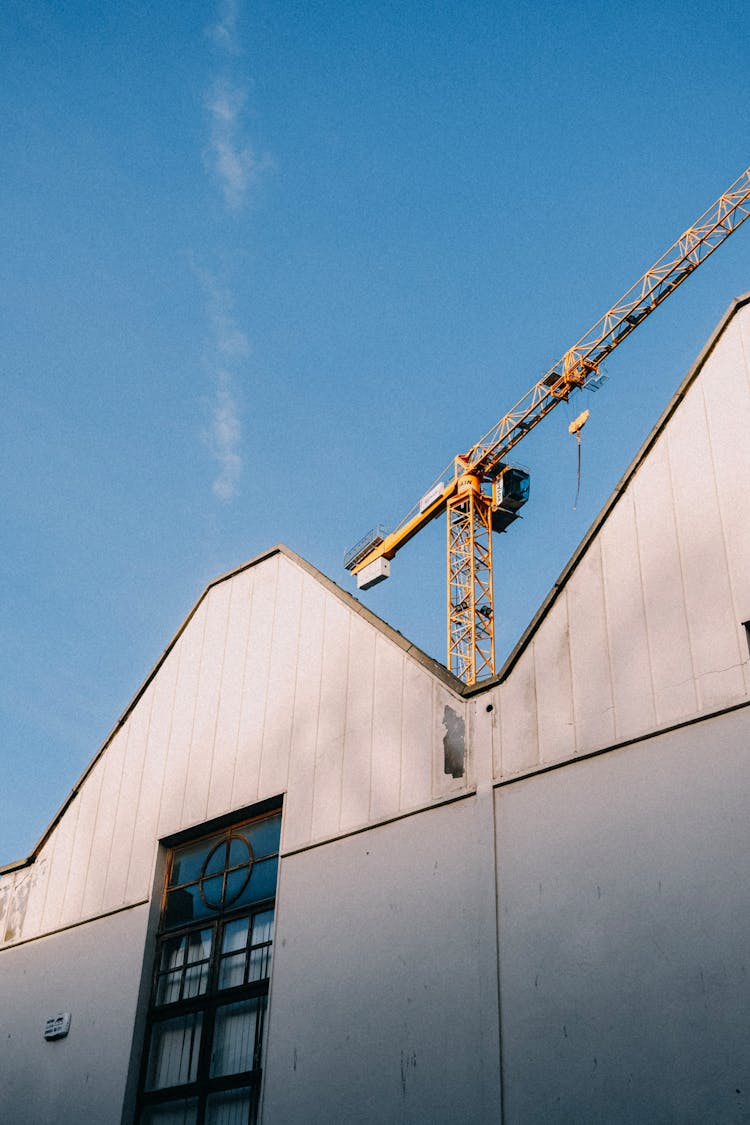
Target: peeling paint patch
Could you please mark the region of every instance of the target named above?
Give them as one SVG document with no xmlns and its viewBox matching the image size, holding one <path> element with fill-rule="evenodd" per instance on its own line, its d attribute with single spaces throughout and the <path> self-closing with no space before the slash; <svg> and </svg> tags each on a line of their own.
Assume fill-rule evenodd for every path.
<svg viewBox="0 0 750 1125">
<path fill-rule="evenodd" d="M 11 942 L 21 935 L 30 889 L 30 881 L 28 877 L 16 886 L 8 911 L 7 922 L 3 942 Z"/>
<path fill-rule="evenodd" d="M 0 881 L 0 933 L 4 932 L 6 918 L 12 898 L 13 885 L 15 881 L 13 877 Z"/>
<path fill-rule="evenodd" d="M 443 723 L 445 732 L 443 740 L 444 756 L 444 772 L 455 778 L 463 777 L 464 773 L 465 747 L 465 720 L 447 704 L 444 709 Z"/>
</svg>

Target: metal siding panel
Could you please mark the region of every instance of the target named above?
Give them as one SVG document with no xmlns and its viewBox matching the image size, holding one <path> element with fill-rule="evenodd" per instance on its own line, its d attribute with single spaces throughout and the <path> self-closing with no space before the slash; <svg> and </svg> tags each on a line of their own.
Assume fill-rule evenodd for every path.
<svg viewBox="0 0 750 1125">
<path fill-rule="evenodd" d="M 346 722 L 342 776 L 341 828 L 345 830 L 367 823 L 369 815 L 371 776 L 376 634 L 372 627 L 356 615 L 352 615 L 350 628 L 349 661 L 347 680 Z"/>
<path fill-rule="evenodd" d="M 88 867 L 83 898 L 82 911 L 85 916 L 89 917 L 101 911 L 104 906 L 105 888 L 112 845 L 113 827 L 116 814 L 128 736 L 127 725 L 117 731 L 105 749 L 97 767 L 103 770 L 95 824 L 91 844 L 91 861 Z"/>
<path fill-rule="evenodd" d="M 665 439 L 661 439 L 640 468 L 632 485 L 642 582 L 657 721 L 661 724 L 677 721 L 694 713 L 698 707 L 691 656 L 669 465 Z"/>
<path fill-rule="evenodd" d="M 163 836 L 183 828 L 182 810 L 188 766 L 189 751 L 198 692 L 203 635 L 206 618 L 206 604 L 202 602 L 178 642 L 179 664 L 174 699 L 170 736 L 160 814 L 158 835 Z"/>
<path fill-rule="evenodd" d="M 231 582 L 223 582 L 209 590 L 206 600 L 206 614 L 201 646 L 199 674 L 182 812 L 182 824 L 201 824 L 206 819 L 221 686 L 231 593 Z"/>
<path fill-rule="evenodd" d="M 508 679 L 500 686 L 499 705 L 499 742 L 500 748 L 499 761 L 495 764 L 496 776 L 505 776 L 523 772 L 539 763 L 539 744 L 538 740 L 534 645 L 532 643 L 523 653 Z"/>
<path fill-rule="evenodd" d="M 576 727 L 576 742 L 579 753 L 594 749 L 611 743 L 615 735 L 611 676 L 609 666 L 600 541 L 595 539 L 569 581 L 567 589 L 571 650 L 573 692 Z"/>
<path fill-rule="evenodd" d="M 126 902 L 126 886 L 135 831 L 135 823 L 148 737 L 150 715 L 154 697 L 153 684 L 138 702 L 127 722 L 128 734 L 119 791 L 117 808 L 112 831 L 112 843 L 103 900 L 104 909 L 112 909 Z"/>
<path fill-rule="evenodd" d="M 304 575 L 303 582 L 299 644 L 294 703 L 294 720 L 292 729 L 288 791 L 285 799 L 282 829 L 285 849 L 309 842 L 311 833 L 315 768 L 315 753 L 321 692 L 325 608 L 327 595 L 318 582 Z"/>
<path fill-rule="evenodd" d="M 569 634 L 566 596 L 557 599 L 541 626 L 534 640 L 534 660 L 539 751 L 539 759 L 542 764 L 561 760 L 573 756 L 576 750 Z"/>
<path fill-rule="evenodd" d="M 713 352 L 701 380 L 704 394 L 730 585 L 731 607 L 737 641 L 738 661 L 743 665 L 745 691 L 750 690 L 750 666 L 742 622 L 750 619 L 750 465 L 750 372 L 741 334 L 741 318 L 749 319 L 747 307 L 731 324 Z"/>
<path fill-rule="evenodd" d="M 370 811 L 371 818 L 378 819 L 398 812 L 401 781 L 403 682 L 404 654 L 382 636 L 377 636 L 375 651 Z"/>
<path fill-rule="evenodd" d="M 312 835 L 316 839 L 335 833 L 339 827 L 347 685 L 350 613 L 338 600 L 328 595 L 325 608 L 321 696 L 316 745 Z"/>
<path fill-rule="evenodd" d="M 299 645 L 302 592 L 302 571 L 282 556 L 279 560 L 278 587 L 270 658 L 269 677 L 261 756 L 259 797 L 264 798 L 281 794 L 287 789 L 294 710 L 294 696 Z"/>
<path fill-rule="evenodd" d="M 432 791 L 432 761 L 433 699 L 432 676 L 408 659 L 404 666 L 404 702 L 400 808 L 407 810 L 430 802 Z"/>
<path fill-rule="evenodd" d="M 625 739 L 655 726 L 656 718 L 637 539 L 632 491 L 628 491 L 620 499 L 600 534 L 610 662 L 613 683 L 615 734 L 617 739 Z"/>
<path fill-rule="evenodd" d="M 92 860 L 92 844 L 95 828 L 100 792 L 104 771 L 100 760 L 86 779 L 79 793 L 80 809 L 77 822 L 61 920 L 63 924 L 79 921 L 83 914 L 84 894 L 88 870 Z"/>
<path fill-rule="evenodd" d="M 126 902 L 139 901 L 150 894 L 162 794 L 166 773 L 166 767 L 179 665 L 179 655 L 172 649 L 159 669 L 153 685 L 153 702 L 151 708 L 149 729 L 135 819 L 135 828 L 127 877 Z"/>
<path fill-rule="evenodd" d="M 8 917 L 16 879 L 16 872 L 12 871 L 0 876 L 0 945 L 5 940 L 4 936 L 5 932 L 6 921 Z"/>
<path fill-rule="evenodd" d="M 70 869 L 78 817 L 81 803 L 77 796 L 69 805 L 54 831 L 55 843 L 41 925 L 42 932 L 53 930 L 61 924 L 67 881 Z"/>
<path fill-rule="evenodd" d="M 726 558 L 700 378 L 683 400 L 667 432 L 669 453 L 674 491 L 676 518 L 692 656 L 702 710 L 717 707 L 733 702 L 744 690 L 740 669 L 735 620 L 732 611 Z"/>
<path fill-rule="evenodd" d="M 255 568 L 250 621 L 241 709 L 237 759 L 232 792 L 232 807 L 241 807 L 257 800 L 259 790 L 260 766 L 274 616 L 277 588 L 278 555 L 262 562 Z"/>
<path fill-rule="evenodd" d="M 229 580 L 230 594 L 227 630 L 208 797 L 207 818 L 215 817 L 232 810 L 232 788 L 237 759 L 240 717 L 243 695 L 243 683 L 250 625 L 252 590 L 252 570 L 244 570 Z"/>
</svg>

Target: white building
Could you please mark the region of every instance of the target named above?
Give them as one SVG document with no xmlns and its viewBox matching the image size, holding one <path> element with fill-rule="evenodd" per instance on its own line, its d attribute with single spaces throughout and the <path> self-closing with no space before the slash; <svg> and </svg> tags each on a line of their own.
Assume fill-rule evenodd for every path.
<svg viewBox="0 0 750 1125">
<path fill-rule="evenodd" d="M 735 302 L 495 682 L 470 691 L 293 553 L 280 546 L 210 585 L 29 858 L 0 872 L 0 1120 L 13 1125 L 132 1122 L 240 1124 L 258 1118 L 265 1125 L 412 1123 L 709 1123 L 750 1121 L 750 884 L 746 870 L 750 837 L 750 294 Z"/>
</svg>

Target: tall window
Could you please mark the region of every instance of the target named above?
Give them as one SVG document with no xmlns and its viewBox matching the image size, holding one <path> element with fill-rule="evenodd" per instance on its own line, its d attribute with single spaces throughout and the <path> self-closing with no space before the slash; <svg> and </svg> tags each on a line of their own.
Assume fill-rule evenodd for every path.
<svg viewBox="0 0 750 1125">
<path fill-rule="evenodd" d="M 277 813 L 238 824 L 173 849 L 169 856 L 141 1080 L 140 1125 L 252 1125 L 256 1120 L 262 1068 L 264 1030 L 272 952 L 274 912 L 281 816 Z"/>
</svg>

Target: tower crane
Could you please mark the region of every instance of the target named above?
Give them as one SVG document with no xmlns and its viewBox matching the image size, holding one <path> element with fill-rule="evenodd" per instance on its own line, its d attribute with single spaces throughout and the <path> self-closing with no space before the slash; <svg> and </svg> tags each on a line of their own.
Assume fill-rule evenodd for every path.
<svg viewBox="0 0 750 1125">
<path fill-rule="evenodd" d="M 612 307 L 569 349 L 491 429 L 464 453 L 457 455 L 392 533 L 381 526 L 372 529 L 345 555 L 344 566 L 356 576 L 359 589 L 367 589 L 390 576 L 390 561 L 409 540 L 445 510 L 447 516 L 448 668 L 468 685 L 495 675 L 492 531 L 505 532 L 529 497 L 529 474 L 508 462 L 507 457 L 519 442 L 561 402 L 568 401 L 572 393 L 583 388 L 596 389 L 603 376 L 601 365 L 614 349 L 750 216 L 750 166 Z"/>
</svg>

